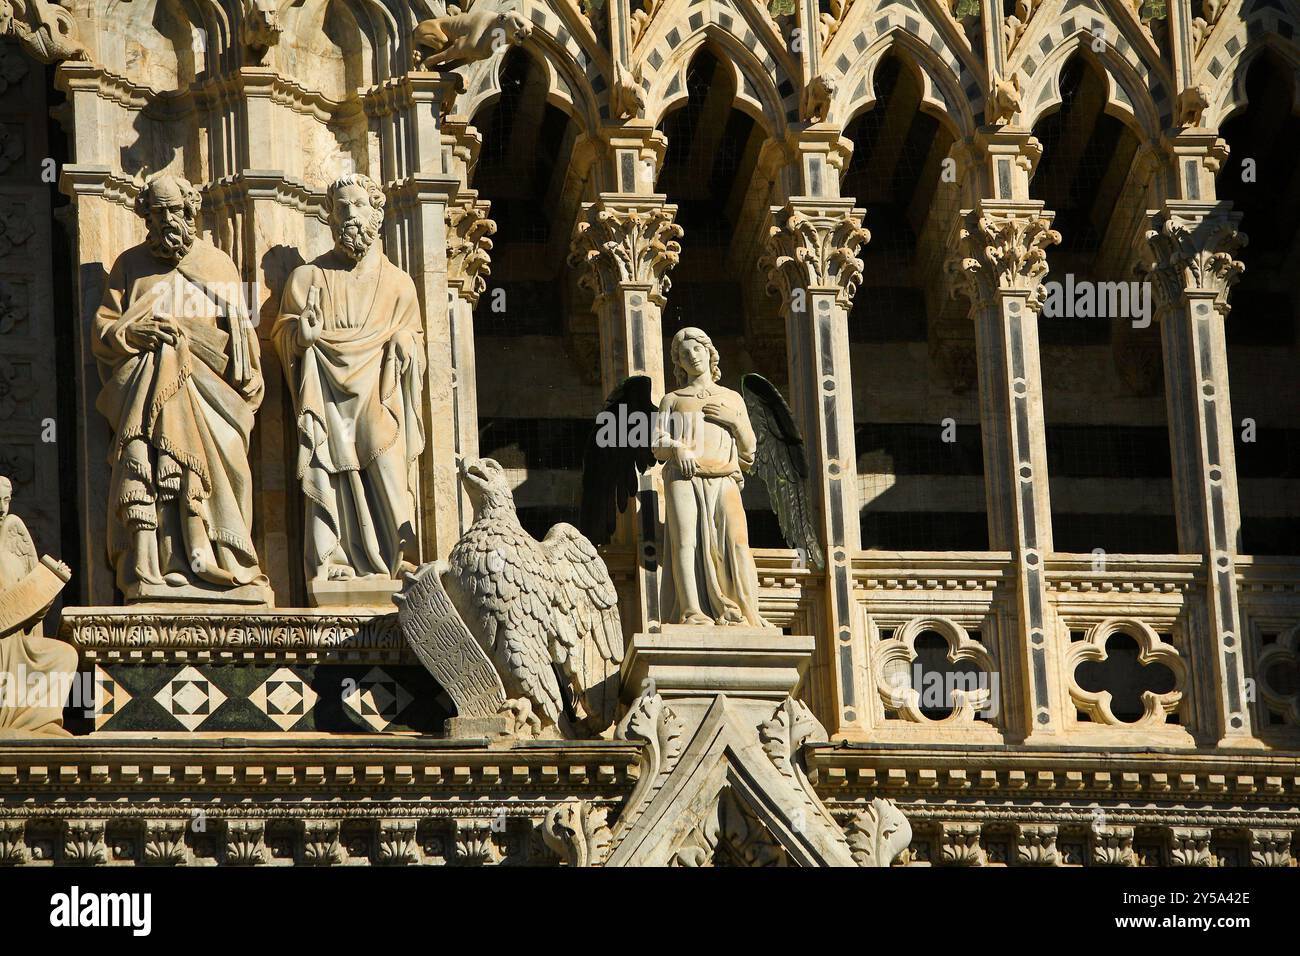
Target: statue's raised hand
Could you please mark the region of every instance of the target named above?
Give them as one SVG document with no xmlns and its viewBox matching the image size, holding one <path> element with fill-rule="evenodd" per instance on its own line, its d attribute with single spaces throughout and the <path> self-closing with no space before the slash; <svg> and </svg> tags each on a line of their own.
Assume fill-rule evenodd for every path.
<svg viewBox="0 0 1300 956">
<path fill-rule="evenodd" d="M 733 408 L 719 401 L 708 401 L 701 406 L 701 411 L 707 420 L 734 432 L 739 424 L 739 415 Z"/>
<path fill-rule="evenodd" d="M 323 318 L 320 308 L 320 287 L 313 285 L 308 290 L 305 306 L 299 316 L 298 338 L 300 346 L 305 349 L 314 345 L 319 338 L 323 327 Z"/>
</svg>

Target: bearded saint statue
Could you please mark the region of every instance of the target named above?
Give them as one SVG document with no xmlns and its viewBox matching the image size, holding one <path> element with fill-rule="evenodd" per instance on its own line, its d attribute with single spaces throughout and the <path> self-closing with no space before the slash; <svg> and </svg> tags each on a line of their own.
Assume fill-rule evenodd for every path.
<svg viewBox="0 0 1300 956">
<path fill-rule="evenodd" d="M 248 319 L 240 273 L 230 257 L 197 234 L 196 223 L 202 197 L 187 180 L 170 174 L 157 174 L 143 184 L 134 206 L 147 225 L 147 241 L 124 252 L 113 265 L 93 327 L 92 347 L 104 383 L 96 405 L 112 427 L 108 549 L 119 587 L 128 600 L 226 600 L 262 604 L 271 597 L 253 545 L 249 440 L 263 392 L 258 339 Z"/>
<path fill-rule="evenodd" d="M 292 272 L 286 286 L 273 338 L 296 406 L 299 476 L 305 499 L 306 576 L 313 603 L 368 603 L 358 595 L 381 596 L 385 588 L 396 589 L 396 578 L 417 560 L 415 529 L 416 461 L 424 446 L 421 398 L 425 359 L 420 308 L 413 280 L 386 257 L 379 241 L 386 199 L 377 184 L 364 175 L 350 174 L 335 181 L 327 189 L 328 210 L 335 248 Z"/>
</svg>

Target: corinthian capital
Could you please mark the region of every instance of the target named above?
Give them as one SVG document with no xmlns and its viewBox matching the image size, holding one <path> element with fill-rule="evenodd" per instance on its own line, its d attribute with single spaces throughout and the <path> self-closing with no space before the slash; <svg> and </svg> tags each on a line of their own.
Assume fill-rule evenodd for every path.
<svg viewBox="0 0 1300 956">
<path fill-rule="evenodd" d="M 569 262 L 573 266 L 586 265 L 580 284 L 599 297 L 614 294 L 622 283 L 630 283 L 650 286 L 650 299 L 662 305 L 671 285 L 667 273 L 679 260 L 683 230 L 673 222 L 677 207 L 654 200 L 603 200 L 585 205 L 573 239 Z"/>
<path fill-rule="evenodd" d="M 1243 263 L 1234 258 L 1234 254 L 1248 243 L 1247 236 L 1236 228 L 1242 216 L 1228 212 L 1223 205 L 1171 203 L 1165 209 L 1153 214 L 1152 225 L 1145 238 L 1154 258 L 1140 269 L 1153 284 L 1158 306 L 1165 307 L 1178 303 L 1187 294 L 1214 295 L 1216 307 L 1224 314 L 1229 310 L 1228 291 L 1238 280 L 1244 269 Z"/>
<path fill-rule="evenodd" d="M 488 216 L 490 202 L 472 199 L 449 206 L 447 210 L 447 231 L 448 283 L 459 288 L 459 294 L 473 305 L 486 286 L 486 281 L 491 272 L 489 253 L 493 246 L 490 236 L 496 233 L 497 225 Z"/>
<path fill-rule="evenodd" d="M 839 303 L 846 308 L 851 304 L 863 274 L 863 263 L 857 252 L 870 238 L 870 232 L 862 226 L 863 210 L 853 208 L 847 201 L 844 205 L 823 203 L 815 207 L 799 207 L 793 204 L 771 210 L 774 224 L 769 228 L 765 253 L 758 264 L 768 275 L 768 291 L 789 300 L 795 289 L 833 290 Z"/>
<path fill-rule="evenodd" d="M 983 206 L 967 212 L 958 231 L 956 253 L 945 265 L 954 286 L 954 293 L 963 292 L 975 303 L 991 302 L 997 292 L 1024 292 L 1028 294 L 1028 307 L 1034 311 L 1040 310 L 1044 296 L 1042 282 L 1049 270 L 1046 248 L 1061 241 L 1061 234 L 1051 228 L 1051 215 L 1034 206 L 1003 207 Z"/>
</svg>

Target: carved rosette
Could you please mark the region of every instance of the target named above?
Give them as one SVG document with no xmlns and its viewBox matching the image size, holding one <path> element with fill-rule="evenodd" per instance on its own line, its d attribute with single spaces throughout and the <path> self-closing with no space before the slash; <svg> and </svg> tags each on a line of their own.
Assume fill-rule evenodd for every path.
<svg viewBox="0 0 1300 956">
<path fill-rule="evenodd" d="M 759 266 L 768 276 L 768 292 L 789 305 L 796 289 L 834 290 L 838 304 L 845 308 L 850 307 L 862 277 L 864 265 L 857 252 L 870 240 L 870 233 L 862 224 L 863 211 L 859 209 L 821 209 L 802 211 L 791 205 L 774 213 L 774 224 L 769 228 L 765 254 L 760 259 Z"/>
<path fill-rule="evenodd" d="M 608 810 L 585 801 L 571 801 L 552 809 L 546 814 L 541 830 L 544 842 L 548 848 L 574 867 L 587 867 L 599 865 L 607 855 L 611 846 L 612 834 L 607 822 Z"/>
<path fill-rule="evenodd" d="M 976 305 L 992 303 L 1001 292 L 1022 292 L 1027 294 L 1027 307 L 1036 312 L 1041 309 L 1045 296 L 1043 281 L 1049 270 L 1046 250 L 1048 246 L 1060 243 L 1062 235 L 1051 227 L 1051 217 L 1037 212 L 1023 212 L 1011 210 L 977 209 L 965 213 L 963 224 L 958 230 L 956 255 L 948 260 L 946 268 L 952 282 L 954 294 L 963 293 Z"/>
<path fill-rule="evenodd" d="M 490 251 L 494 247 L 490 237 L 496 233 L 497 225 L 488 215 L 491 204 L 487 201 L 475 201 L 449 206 L 447 212 L 447 227 L 448 283 L 458 290 L 459 295 L 472 305 L 476 304 L 487 283 L 487 278 L 491 273 Z"/>
<path fill-rule="evenodd" d="M 676 206 L 655 204 L 618 204 L 603 202 L 587 205 L 577 226 L 568 262 L 573 267 L 586 267 L 580 280 L 582 287 L 590 290 L 598 299 L 616 294 L 624 283 L 650 286 L 650 299 L 662 306 L 671 287 L 667 272 L 677 264 L 681 250 L 682 228 L 673 221 L 676 211 Z"/>
<path fill-rule="evenodd" d="M 1181 303 L 1185 295 L 1212 295 L 1219 313 L 1226 315 L 1229 309 L 1228 292 L 1244 271 L 1244 264 L 1233 256 L 1248 243 L 1247 236 L 1236 228 L 1241 216 L 1219 212 L 1205 213 L 1167 209 L 1156 214 L 1145 237 L 1154 259 L 1139 267 L 1139 271 L 1152 283 L 1158 314 Z"/>
</svg>

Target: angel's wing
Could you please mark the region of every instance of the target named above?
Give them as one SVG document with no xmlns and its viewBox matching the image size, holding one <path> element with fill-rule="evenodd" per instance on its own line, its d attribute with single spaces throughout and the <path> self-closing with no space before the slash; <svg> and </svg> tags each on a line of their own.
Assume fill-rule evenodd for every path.
<svg viewBox="0 0 1300 956">
<path fill-rule="evenodd" d="M 626 379 L 610 394 L 605 407 L 594 423 L 587 440 L 583 462 L 582 496 L 579 524 L 582 534 L 597 545 L 607 544 L 614 534 L 618 513 L 625 511 L 629 500 L 638 493 L 638 475 L 656 463 L 651 446 L 653 417 L 657 409 L 652 400 L 652 381 L 649 376 L 635 375 Z"/>
<path fill-rule="evenodd" d="M 551 528 L 541 545 L 554 572 L 552 598 L 557 627 L 551 648 L 553 661 L 561 667 L 573 685 L 575 714 L 594 733 L 600 733 L 613 722 L 619 694 L 619 668 L 624 652 L 623 632 L 617 606 L 617 593 L 605 565 L 592 544 L 572 524 L 560 523 Z"/>
<path fill-rule="evenodd" d="M 24 566 L 24 574 L 29 573 L 39 563 L 34 543 L 23 521 L 11 515 L 6 519 L 0 519 L 0 552 L 6 552 L 20 559 Z"/>
<path fill-rule="evenodd" d="M 794 421 L 789 407 L 775 386 L 762 376 L 751 373 L 743 376 L 741 388 L 757 441 L 755 459 L 751 472 L 758 475 L 764 483 L 784 538 L 790 547 L 805 550 L 811 565 L 818 569 L 824 568 L 824 556 L 820 544 L 816 514 L 817 495 L 811 486 L 803 439 Z"/>
</svg>

